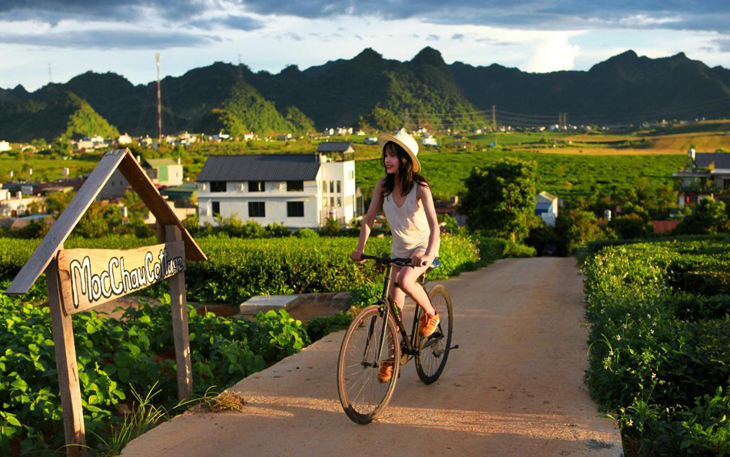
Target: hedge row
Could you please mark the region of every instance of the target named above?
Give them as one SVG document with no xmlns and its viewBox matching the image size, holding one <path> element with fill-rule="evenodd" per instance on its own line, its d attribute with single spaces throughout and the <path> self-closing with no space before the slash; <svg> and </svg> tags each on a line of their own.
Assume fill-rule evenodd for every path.
<svg viewBox="0 0 730 457">
<path fill-rule="evenodd" d="M 209 260 L 204 262 L 188 262 L 186 276 L 188 299 L 194 301 L 238 304 L 255 295 L 342 291 L 346 291 L 369 280 L 373 280 L 382 276 L 383 268 L 370 261 L 361 265 L 348 260 L 357 243 L 357 239 L 340 237 L 303 239 L 297 238 L 253 239 L 232 238 L 220 236 L 204 237 L 197 240 Z M 502 257 L 507 245 L 501 240 L 487 239 L 476 244 L 470 237 L 444 235 L 441 240 L 440 257 L 443 266 L 429 274 L 432 279 L 444 279 L 465 269 L 480 265 L 487 259 Z M 38 240 L 0 239 L 0 286 L 6 287 L 20 270 L 38 244 Z M 68 248 L 85 247 L 89 248 L 124 249 L 154 244 L 154 239 L 138 239 L 133 237 L 111 236 L 95 240 L 71 239 L 64 245 Z M 386 256 L 390 254 L 390 238 L 372 238 L 367 244 L 367 252 L 372 255 Z M 45 283 L 42 279 L 33 290 L 33 296 L 45 296 Z M 156 295 L 163 293 L 165 287 L 158 287 L 145 293 Z M 480 258 L 480 246 L 484 254 Z"/>
<path fill-rule="evenodd" d="M 726 416 L 730 414 L 730 396 L 727 391 L 730 378 L 730 248 L 724 239 L 710 238 L 695 241 L 680 240 L 605 247 L 586 260 L 584 267 L 587 314 L 592 326 L 590 337 L 590 367 L 585 376 L 592 396 L 602 407 L 616 415 L 622 430 L 627 455 L 728 455 L 730 451 L 730 426 Z"/>
</svg>

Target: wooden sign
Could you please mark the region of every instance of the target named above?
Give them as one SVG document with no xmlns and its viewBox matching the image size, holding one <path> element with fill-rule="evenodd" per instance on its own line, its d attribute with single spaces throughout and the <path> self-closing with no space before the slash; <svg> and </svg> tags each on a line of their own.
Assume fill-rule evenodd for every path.
<svg viewBox="0 0 730 457">
<path fill-rule="evenodd" d="M 129 250 L 71 249 L 59 251 L 58 262 L 62 300 L 66 314 L 73 314 L 90 309 L 161 281 L 185 270 L 185 249 L 183 240 Z"/>
<path fill-rule="evenodd" d="M 208 260 L 206 256 L 161 195 L 129 150 L 124 149 L 107 152 L 7 289 L 7 295 L 19 295 L 27 293 L 42 273 L 46 273 L 60 394 L 63 414 L 66 450 L 69 455 L 84 454 L 87 448 L 79 378 L 71 315 L 91 308 L 163 280 L 167 279 L 170 287 L 170 304 L 177 369 L 178 395 L 181 400 L 190 397 L 193 393 L 184 269 L 186 260 L 197 261 Z M 129 250 L 62 249 L 64 242 L 113 174 L 118 168 L 157 220 L 158 245 Z"/>
</svg>

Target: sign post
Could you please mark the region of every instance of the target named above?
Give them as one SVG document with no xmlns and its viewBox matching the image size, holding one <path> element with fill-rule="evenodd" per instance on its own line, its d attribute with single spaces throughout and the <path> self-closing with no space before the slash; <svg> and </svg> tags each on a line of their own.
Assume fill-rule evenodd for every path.
<svg viewBox="0 0 730 457">
<path fill-rule="evenodd" d="M 43 272 L 47 275 L 49 306 L 51 316 L 67 453 L 73 455 L 86 452 L 86 440 L 81 391 L 72 326 L 72 315 L 87 310 L 164 280 L 169 280 L 174 342 L 177 366 L 178 394 L 180 399 L 189 398 L 193 393 L 185 281 L 186 260 L 201 261 L 208 259 L 155 187 L 137 161 L 127 149 L 110 151 L 106 154 L 23 267 L 6 291 L 8 295 L 26 294 Z M 118 168 L 157 220 L 159 245 L 127 250 L 63 249 L 63 243 L 117 168 Z"/>
</svg>

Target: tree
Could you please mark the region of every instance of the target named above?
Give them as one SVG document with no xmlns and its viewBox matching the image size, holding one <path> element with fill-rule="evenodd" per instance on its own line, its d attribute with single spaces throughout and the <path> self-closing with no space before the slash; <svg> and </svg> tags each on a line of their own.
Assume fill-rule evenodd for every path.
<svg viewBox="0 0 730 457">
<path fill-rule="evenodd" d="M 682 222 L 675 228 L 675 233 L 680 234 L 714 234 L 727 229 L 728 225 L 728 216 L 726 212 L 725 203 L 721 201 L 716 201 L 713 197 L 709 197 L 702 200 L 694 209 L 690 215 L 686 216 Z"/>
<path fill-rule="evenodd" d="M 120 227 L 122 220 L 120 207 L 112 204 L 105 204 L 94 202 L 90 206 L 73 231 L 74 234 L 87 238 L 98 238 L 106 235 L 111 232 L 115 232 L 115 228 Z"/>
<path fill-rule="evenodd" d="M 618 216 L 609 223 L 609 227 L 616 231 L 621 239 L 628 239 L 643 238 L 649 236 L 654 233 L 654 229 L 653 225 L 645 220 L 638 213 L 630 213 Z"/>
<path fill-rule="evenodd" d="M 48 194 L 46 198 L 46 209 L 56 220 L 60 215 L 65 209 L 74 197 L 75 194 L 72 192 L 53 192 Z"/>
<path fill-rule="evenodd" d="M 508 157 L 485 168 L 475 167 L 465 182 L 466 190 L 462 197 L 458 210 L 467 217 L 467 225 L 470 230 L 482 231 L 491 236 L 511 239 L 515 242 L 527 236 L 531 223 L 534 219 L 537 172 L 537 163 Z"/>
<path fill-rule="evenodd" d="M 591 241 L 603 239 L 615 239 L 615 233 L 610 229 L 604 231 L 597 225 L 595 213 L 577 210 L 562 211 L 557 218 L 555 230 L 558 242 L 558 250 L 561 255 L 570 255 L 576 247 L 580 247 Z"/>
</svg>

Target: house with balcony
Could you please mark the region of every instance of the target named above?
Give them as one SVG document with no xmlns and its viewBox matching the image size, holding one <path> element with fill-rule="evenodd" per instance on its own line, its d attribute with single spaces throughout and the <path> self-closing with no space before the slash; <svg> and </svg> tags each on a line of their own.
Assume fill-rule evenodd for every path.
<svg viewBox="0 0 730 457">
<path fill-rule="evenodd" d="M 678 178 L 679 184 L 678 192 L 679 196 L 678 204 L 680 209 L 689 206 L 697 204 L 703 199 L 709 197 L 724 201 L 727 205 L 730 201 L 730 153 L 696 153 L 694 149 L 689 149 L 687 157 L 687 162 L 683 170 L 673 174 L 673 178 Z"/>
<path fill-rule="evenodd" d="M 323 226 L 328 218 L 332 218 L 345 225 L 355 217 L 358 204 L 358 190 L 355 185 L 355 160 L 339 160 L 338 150 L 333 154 L 281 154 L 209 156 L 196 180 L 198 187 L 198 214 L 201 225 L 207 222 L 216 225 L 218 217 L 227 218 L 235 214 L 242 221 L 254 220 L 264 226 L 276 222 L 290 228 L 317 228 Z"/>
</svg>

